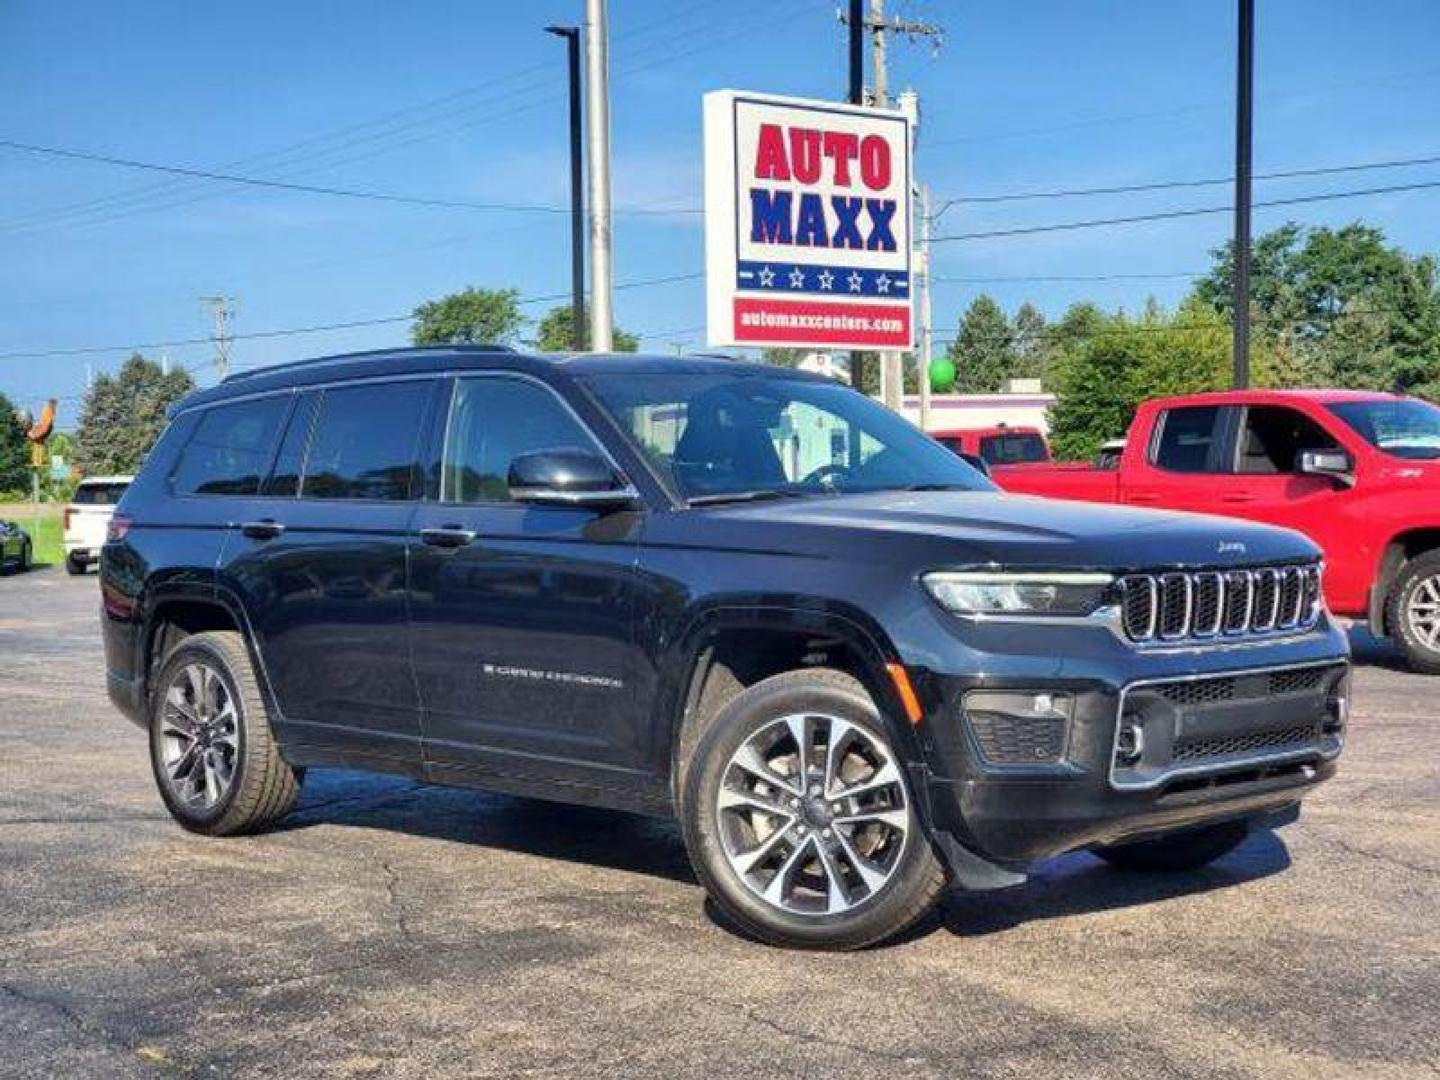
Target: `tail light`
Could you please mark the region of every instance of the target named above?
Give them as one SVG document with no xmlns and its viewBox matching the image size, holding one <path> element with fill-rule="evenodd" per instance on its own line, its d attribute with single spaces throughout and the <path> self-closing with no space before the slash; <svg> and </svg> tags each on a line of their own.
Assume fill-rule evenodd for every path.
<svg viewBox="0 0 1440 1080">
<path fill-rule="evenodd" d="M 64 511 L 63 518 L 63 530 L 67 532 L 71 529 L 73 513 L 73 508 L 67 506 Z"/>
<path fill-rule="evenodd" d="M 117 542 L 123 540 L 128 533 L 133 523 L 132 518 L 116 514 L 112 517 L 107 528 L 107 542 Z"/>
</svg>

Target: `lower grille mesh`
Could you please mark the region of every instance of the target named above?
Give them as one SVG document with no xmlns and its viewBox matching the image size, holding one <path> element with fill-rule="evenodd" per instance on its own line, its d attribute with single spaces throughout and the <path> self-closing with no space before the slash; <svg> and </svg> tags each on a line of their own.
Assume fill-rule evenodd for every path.
<svg viewBox="0 0 1440 1080">
<path fill-rule="evenodd" d="M 1278 750 L 1292 746 L 1298 749 L 1314 745 L 1320 734 L 1318 724 L 1306 724 L 1227 737 L 1176 741 L 1172 759 L 1177 762 L 1185 762 L 1272 749 Z"/>
</svg>

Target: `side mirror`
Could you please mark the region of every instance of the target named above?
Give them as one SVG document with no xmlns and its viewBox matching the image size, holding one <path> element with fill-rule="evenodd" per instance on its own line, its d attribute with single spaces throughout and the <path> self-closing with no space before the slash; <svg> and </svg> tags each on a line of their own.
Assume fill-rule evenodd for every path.
<svg viewBox="0 0 1440 1080">
<path fill-rule="evenodd" d="M 984 476 L 989 477 L 991 472 L 989 463 L 979 456 L 972 454 L 957 451 L 957 455 L 965 462 Z"/>
<path fill-rule="evenodd" d="M 1300 474 L 1326 477 L 1339 482 L 1345 486 L 1355 485 L 1354 467 L 1349 455 L 1341 451 L 1319 450 L 1306 450 L 1299 454 L 1296 469 Z"/>
<path fill-rule="evenodd" d="M 507 480 L 510 493 L 514 501 L 534 504 L 610 510 L 632 507 L 639 502 L 638 492 L 623 481 L 608 462 L 592 451 L 576 448 L 560 448 L 519 455 L 510 465 Z"/>
</svg>

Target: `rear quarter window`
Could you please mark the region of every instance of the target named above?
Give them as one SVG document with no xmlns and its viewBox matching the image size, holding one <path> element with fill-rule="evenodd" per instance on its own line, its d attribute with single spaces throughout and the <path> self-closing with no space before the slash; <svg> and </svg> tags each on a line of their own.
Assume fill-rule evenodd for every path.
<svg viewBox="0 0 1440 1080">
<path fill-rule="evenodd" d="M 257 493 L 273 456 L 276 440 L 290 401 L 290 394 L 284 394 L 228 404 L 214 405 L 206 410 L 181 454 L 172 475 L 172 487 L 177 495 L 253 495 Z"/>
</svg>

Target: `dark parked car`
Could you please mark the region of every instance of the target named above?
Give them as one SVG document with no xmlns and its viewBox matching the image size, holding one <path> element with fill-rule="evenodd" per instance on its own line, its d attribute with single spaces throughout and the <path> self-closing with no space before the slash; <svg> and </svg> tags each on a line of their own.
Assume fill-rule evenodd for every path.
<svg viewBox="0 0 1440 1080">
<path fill-rule="evenodd" d="M 0 572 L 23 571 L 30 569 L 33 559 L 33 545 L 30 537 L 16 522 L 0 520 Z"/>
<path fill-rule="evenodd" d="M 814 375 L 720 360 L 598 356 L 554 359 L 473 347 L 349 355 L 237 375 L 186 400 L 118 508 L 102 558 L 102 591 L 110 696 L 149 733 L 152 765 L 164 803 L 185 828 L 217 836 L 277 823 L 294 807 L 306 767 L 345 765 L 532 796 L 678 816 L 697 875 L 730 919 L 766 941 L 842 949 L 893 935 L 925 913 L 946 884 L 980 890 L 1016 884 L 1035 861 L 1083 847 L 1122 867 L 1161 870 L 1201 866 L 1235 847 L 1250 829 L 1291 820 L 1302 795 L 1333 772 L 1346 722 L 1347 645 L 1319 601 L 1317 549 L 1299 534 L 1237 521 L 1006 496 L 952 453 L 858 392 Z"/>
</svg>

